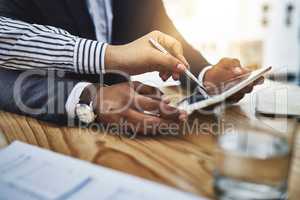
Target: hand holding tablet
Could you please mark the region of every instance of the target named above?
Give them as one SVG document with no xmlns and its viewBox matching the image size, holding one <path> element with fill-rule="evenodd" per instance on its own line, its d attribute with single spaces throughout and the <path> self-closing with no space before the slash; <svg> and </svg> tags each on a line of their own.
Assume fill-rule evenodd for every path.
<svg viewBox="0 0 300 200">
<path fill-rule="evenodd" d="M 252 72 L 243 79 L 244 78 L 238 78 L 239 82 L 235 81 L 233 82 L 235 85 L 224 92 L 218 95 L 216 95 L 206 99 L 202 97 L 196 93 L 191 96 L 186 98 L 180 102 L 178 104 L 178 108 L 183 110 L 187 112 L 188 114 L 192 114 L 194 111 L 203 109 L 223 102 L 232 96 L 239 92 L 246 87 L 251 84 L 258 80 L 269 72 L 272 68 L 273 67 L 267 67 L 269 68 L 265 68 L 258 70 Z"/>
</svg>

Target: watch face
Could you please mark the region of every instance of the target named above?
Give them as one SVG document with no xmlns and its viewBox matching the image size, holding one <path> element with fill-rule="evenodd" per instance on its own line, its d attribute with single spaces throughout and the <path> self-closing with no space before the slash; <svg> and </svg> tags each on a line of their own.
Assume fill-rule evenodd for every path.
<svg viewBox="0 0 300 200">
<path fill-rule="evenodd" d="M 94 122 L 94 121 L 96 117 L 91 107 L 87 105 L 83 104 L 77 104 L 76 109 L 76 114 L 80 121 L 88 124 Z"/>
</svg>

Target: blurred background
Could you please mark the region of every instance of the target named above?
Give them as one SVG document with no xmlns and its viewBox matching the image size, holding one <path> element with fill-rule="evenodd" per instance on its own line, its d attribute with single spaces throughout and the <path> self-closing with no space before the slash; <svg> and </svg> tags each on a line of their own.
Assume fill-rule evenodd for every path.
<svg viewBox="0 0 300 200">
<path fill-rule="evenodd" d="M 217 63 L 222 57 L 234 57 L 240 59 L 243 65 L 248 67 L 255 68 L 270 66 L 274 67 L 273 75 L 278 79 L 283 80 L 287 79 L 296 83 L 300 83 L 298 79 L 300 72 L 300 0 L 175 0 L 164 0 L 165 6 L 170 17 L 174 22 L 176 26 L 189 42 L 197 49 L 213 64 Z M 159 79 L 157 73 L 152 73 L 133 78 L 133 79 L 142 80 L 148 84 L 157 85 L 163 84 Z M 164 85 L 177 84 L 170 80 Z"/>
</svg>

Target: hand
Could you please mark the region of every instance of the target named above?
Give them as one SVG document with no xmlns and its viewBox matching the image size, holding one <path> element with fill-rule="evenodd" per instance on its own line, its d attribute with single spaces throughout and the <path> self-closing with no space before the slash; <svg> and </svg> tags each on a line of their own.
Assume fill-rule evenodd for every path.
<svg viewBox="0 0 300 200">
<path fill-rule="evenodd" d="M 135 75 L 144 73 L 148 72 L 159 71 L 161 76 L 163 80 L 167 80 L 171 75 L 176 80 L 178 80 L 180 75 L 188 65 L 188 63 L 183 55 L 183 49 L 180 43 L 175 39 L 169 36 L 158 31 L 154 31 L 143 37 L 129 44 L 125 45 L 117 46 L 113 46 L 109 45 L 106 50 L 105 61 L 106 68 L 109 70 L 119 70 L 127 73 L 130 75 Z M 171 55 L 167 55 L 154 48 L 149 41 L 150 38 L 152 38 L 165 48 Z"/>
<path fill-rule="evenodd" d="M 214 95 L 219 94 L 225 91 L 233 86 L 236 82 L 237 81 L 241 81 L 243 78 L 247 77 L 247 74 L 251 73 L 251 70 L 242 67 L 240 61 L 236 59 L 225 58 L 221 59 L 219 63 L 215 65 L 212 69 L 207 71 L 204 78 L 204 83 L 205 87 L 209 90 L 210 95 Z M 241 100 L 245 95 L 246 94 L 252 92 L 254 86 L 263 82 L 264 78 L 259 79 L 259 80 L 245 88 L 235 95 L 228 99 L 228 101 L 233 102 L 237 102 Z"/>
<path fill-rule="evenodd" d="M 97 116 L 97 121 L 108 126 L 118 126 L 118 130 L 122 133 L 129 134 L 154 134 L 161 133 L 163 128 L 167 129 L 171 125 L 179 125 L 181 121 L 185 121 L 187 117 L 186 113 L 168 105 L 170 102 L 167 100 L 162 100 L 162 93 L 158 89 L 136 82 L 131 83 L 124 83 L 106 87 L 100 87 L 97 89 L 96 96 L 93 98 L 94 106 Z M 144 114 L 144 111 L 156 114 L 156 116 Z"/>
</svg>

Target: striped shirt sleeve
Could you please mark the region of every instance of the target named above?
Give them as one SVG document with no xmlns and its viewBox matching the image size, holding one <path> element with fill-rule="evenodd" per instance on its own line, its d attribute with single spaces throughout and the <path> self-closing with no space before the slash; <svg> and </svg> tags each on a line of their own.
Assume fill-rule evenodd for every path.
<svg viewBox="0 0 300 200">
<path fill-rule="evenodd" d="M 68 71 L 81 74 L 98 74 L 105 73 L 104 66 L 104 58 L 107 44 L 96 41 L 80 38 L 72 35 L 65 30 L 49 26 L 30 24 L 20 21 L 4 17 L 0 17 L 0 67 L 19 70 L 35 69 L 54 70 L 59 70 Z"/>
</svg>

